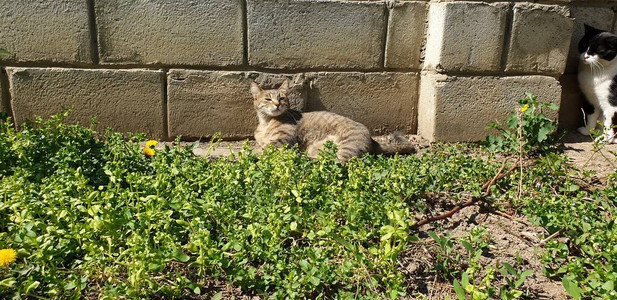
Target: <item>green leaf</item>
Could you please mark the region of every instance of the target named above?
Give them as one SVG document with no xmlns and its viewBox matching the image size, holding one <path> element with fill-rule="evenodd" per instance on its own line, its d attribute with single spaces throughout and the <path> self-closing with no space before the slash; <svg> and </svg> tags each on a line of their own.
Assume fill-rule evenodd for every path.
<svg viewBox="0 0 617 300">
<path fill-rule="evenodd" d="M 459 283 L 458 280 L 455 279 L 453 284 L 454 286 L 455 292 L 459 300 L 465 300 L 466 298 L 466 293 Z"/>
<path fill-rule="evenodd" d="M 516 274 L 516 270 L 509 264 L 507 263 L 503 263 L 503 267 L 506 269 L 509 274 L 514 275 Z"/>
<path fill-rule="evenodd" d="M 199 295 L 201 294 L 201 291 L 199 287 L 195 287 L 193 290 L 193 293 Z"/>
<path fill-rule="evenodd" d="M 461 243 L 464 247 L 469 253 L 473 253 L 475 249 L 474 248 L 471 244 L 471 243 L 468 242 L 463 240 L 462 242 L 461 240 Z"/>
<path fill-rule="evenodd" d="M 355 252 L 356 248 L 349 242 L 345 240 L 339 236 L 334 234 L 332 234 L 331 237 L 337 242 L 342 245 L 348 250 L 354 252 Z"/>
<path fill-rule="evenodd" d="M 318 286 L 320 284 L 320 280 L 319 278 L 314 276 L 310 276 L 309 280 L 313 285 Z"/>
<path fill-rule="evenodd" d="M 554 128 L 553 127 L 551 124 L 547 124 L 547 125 L 541 127 L 538 131 L 537 141 L 539 142 L 543 142 L 544 141 L 548 138 L 548 134 L 552 132 Z"/>
<path fill-rule="evenodd" d="M 191 151 L 194 150 L 199 147 L 200 143 L 198 139 L 197 141 L 193 142 L 190 148 Z"/>
<path fill-rule="evenodd" d="M 216 294 L 210 299 L 213 300 L 221 300 L 223 296 L 223 294 L 224 293 L 220 292 Z"/>
<path fill-rule="evenodd" d="M 76 286 L 77 285 L 73 282 L 70 282 L 68 283 L 64 286 L 65 291 L 66 290 L 71 290 L 75 288 Z"/>
<path fill-rule="evenodd" d="M 521 286 L 525 281 L 527 277 L 534 273 L 534 271 L 532 270 L 527 270 L 522 273 L 521 273 L 519 278 L 515 283 L 515 288 L 517 288 Z"/>
<path fill-rule="evenodd" d="M 614 285 L 613 281 L 608 281 L 606 282 L 602 285 L 602 288 L 607 291 L 613 291 L 614 289 Z"/>
<path fill-rule="evenodd" d="M 35 290 L 40 284 L 40 282 L 39 281 L 35 281 L 31 283 L 26 287 L 25 292 L 27 294 L 31 292 L 29 291 Z"/>
<path fill-rule="evenodd" d="M 297 222 L 291 222 L 290 226 L 290 230 L 292 231 L 296 231 L 297 227 Z"/>
<path fill-rule="evenodd" d="M 179 261 L 182 262 L 187 262 L 191 259 L 190 258 L 188 255 L 181 252 L 175 252 L 174 254 L 174 258 Z"/>
<path fill-rule="evenodd" d="M 3 56 L 9 56 L 12 54 L 6 50 L 2 48 L 0 48 L 0 57 Z"/>
<path fill-rule="evenodd" d="M 552 110 L 556 110 L 560 107 L 558 105 L 551 103 L 546 103 L 545 106 L 550 109 Z"/>
<path fill-rule="evenodd" d="M 581 299 L 581 290 L 576 283 L 571 281 L 571 280 L 566 277 L 562 278 L 562 283 L 567 293 L 576 300 Z"/>
<path fill-rule="evenodd" d="M 463 287 L 465 288 L 470 285 L 468 276 L 469 276 L 467 272 L 464 272 L 461 277 L 461 282 Z"/>
</svg>

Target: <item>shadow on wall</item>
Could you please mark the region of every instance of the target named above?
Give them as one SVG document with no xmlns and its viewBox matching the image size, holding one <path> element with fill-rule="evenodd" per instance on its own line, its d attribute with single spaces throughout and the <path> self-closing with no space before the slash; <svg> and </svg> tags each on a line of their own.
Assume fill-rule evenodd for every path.
<svg viewBox="0 0 617 300">
<path fill-rule="evenodd" d="M 326 106 L 324 104 L 321 99 L 321 95 L 320 90 L 318 87 L 314 87 L 310 89 L 309 88 L 306 110 L 309 111 L 324 111 L 328 110 Z"/>
</svg>

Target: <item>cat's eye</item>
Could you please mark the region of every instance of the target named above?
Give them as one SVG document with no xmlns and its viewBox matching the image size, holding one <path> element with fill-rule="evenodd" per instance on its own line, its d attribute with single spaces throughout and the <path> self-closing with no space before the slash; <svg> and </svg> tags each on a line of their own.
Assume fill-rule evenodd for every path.
<svg viewBox="0 0 617 300">
<path fill-rule="evenodd" d="M 270 98 L 264 98 L 265 101 L 272 101 L 272 99 Z"/>
<path fill-rule="evenodd" d="M 281 97 L 280 96 L 279 101 L 282 101 L 286 99 L 286 97 Z"/>
</svg>

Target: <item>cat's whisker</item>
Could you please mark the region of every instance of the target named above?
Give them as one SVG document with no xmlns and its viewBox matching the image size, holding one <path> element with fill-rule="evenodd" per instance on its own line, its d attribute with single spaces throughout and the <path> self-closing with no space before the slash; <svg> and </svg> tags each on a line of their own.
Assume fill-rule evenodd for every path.
<svg viewBox="0 0 617 300">
<path fill-rule="evenodd" d="M 592 65 L 594 66 L 593 71 L 594 69 L 594 74 L 595 74 L 599 75 L 603 73 L 603 71 L 604 71 L 602 66 L 599 62 L 595 61 L 592 61 Z"/>
</svg>

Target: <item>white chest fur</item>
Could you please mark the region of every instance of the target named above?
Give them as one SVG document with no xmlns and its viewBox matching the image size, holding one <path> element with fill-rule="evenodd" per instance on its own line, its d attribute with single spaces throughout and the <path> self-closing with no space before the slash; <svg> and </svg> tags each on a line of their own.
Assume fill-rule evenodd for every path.
<svg viewBox="0 0 617 300">
<path fill-rule="evenodd" d="M 609 99 L 611 92 L 610 88 L 614 77 L 617 75 L 617 63 L 611 62 L 605 65 L 599 65 L 592 69 L 590 65 L 580 61 L 578 77 L 580 87 L 589 102 L 595 107 L 601 110 L 605 110 L 610 107 Z"/>
<path fill-rule="evenodd" d="M 587 99 L 594 107 L 599 108 L 603 107 L 602 103 L 608 103 L 610 92 L 610 85 L 612 81 L 612 77 L 607 76 L 604 74 L 599 74 L 591 72 L 591 70 L 580 70 L 578 76 L 579 84 L 582 91 L 585 95 Z"/>
</svg>

